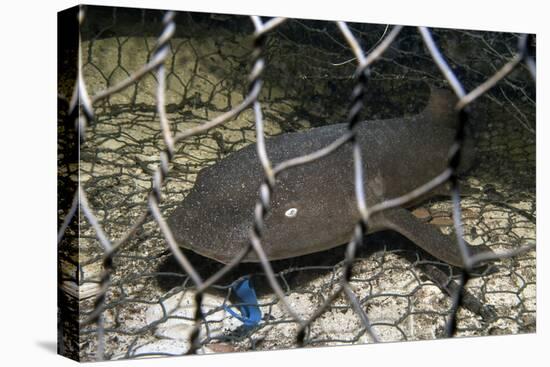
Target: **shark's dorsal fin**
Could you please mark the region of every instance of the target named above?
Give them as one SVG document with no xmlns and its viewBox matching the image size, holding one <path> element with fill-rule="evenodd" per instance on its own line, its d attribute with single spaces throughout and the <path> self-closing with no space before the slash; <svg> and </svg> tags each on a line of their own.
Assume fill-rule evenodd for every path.
<svg viewBox="0 0 550 367">
<path fill-rule="evenodd" d="M 430 96 L 427 105 L 421 113 L 422 118 L 430 121 L 441 126 L 456 128 L 458 116 L 454 108 L 458 99 L 451 90 L 435 87 L 430 85 Z"/>
</svg>

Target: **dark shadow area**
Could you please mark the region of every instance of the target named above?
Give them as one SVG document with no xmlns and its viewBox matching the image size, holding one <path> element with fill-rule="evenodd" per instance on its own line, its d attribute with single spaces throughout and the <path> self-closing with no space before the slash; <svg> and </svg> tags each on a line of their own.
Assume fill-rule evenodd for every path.
<svg viewBox="0 0 550 367">
<path fill-rule="evenodd" d="M 457 268 L 443 263 L 421 249 L 408 239 L 396 232 L 390 231 L 381 231 L 366 236 L 363 245 L 357 249 L 356 262 L 369 258 L 373 261 L 378 261 L 380 265 L 384 262 L 384 253 L 394 253 L 403 258 L 422 271 L 424 280 L 428 279 L 432 281 L 448 294 L 452 292 L 454 288 L 452 280 L 461 271 Z M 293 258 L 271 262 L 274 273 L 278 276 L 279 282 L 284 288 L 297 290 L 316 278 L 334 271 L 338 268 L 337 264 L 343 261 L 345 257 L 346 245 L 342 245 L 329 250 Z M 273 293 L 261 265 L 257 263 L 242 263 L 227 274 L 211 288 L 210 292 L 225 294 L 233 282 L 245 276 L 250 276 L 258 297 Z M 158 274 L 156 280 L 159 287 L 165 292 L 175 287 L 182 285 L 187 276 L 173 256 L 169 256 L 157 269 Z M 199 273 L 205 280 L 224 266 L 220 263 L 184 249 L 186 255 Z M 478 268 L 472 276 L 482 276 L 498 271 L 496 267 L 489 265 Z M 472 307 L 477 310 L 479 301 L 470 300 L 477 305 Z M 380 258 L 371 258 L 378 253 Z M 490 317 L 490 313 L 484 316 Z"/>
</svg>

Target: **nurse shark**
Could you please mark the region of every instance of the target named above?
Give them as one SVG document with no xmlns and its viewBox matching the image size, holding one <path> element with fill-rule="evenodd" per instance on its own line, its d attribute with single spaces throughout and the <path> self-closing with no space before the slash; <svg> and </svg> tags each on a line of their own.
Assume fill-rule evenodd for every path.
<svg viewBox="0 0 550 367">
<path fill-rule="evenodd" d="M 334 152 L 311 163 L 291 168 L 278 175 L 262 235 L 262 244 L 269 260 L 278 260 L 323 251 L 346 243 L 351 239 L 355 225 L 360 219 L 357 208 L 351 143 L 347 143 Z M 429 101 L 421 113 L 408 117 L 363 121 L 357 127 L 356 139 L 361 148 L 366 199 L 369 206 L 406 194 L 440 174 L 447 167 L 449 150 L 455 138 L 456 114 L 453 109 L 454 97 L 448 90 L 432 88 Z M 249 232 L 253 225 L 255 204 L 259 197 L 259 188 L 264 177 L 254 143 L 199 171 L 194 187 L 167 220 L 179 245 L 222 263 L 229 263 L 249 242 Z M 455 237 L 443 234 L 436 226 L 420 221 L 405 206 L 373 214 L 368 223 L 368 233 L 386 230 L 396 231 L 436 258 L 453 266 L 463 267 L 462 259 Z M 313 152 L 331 143 L 347 131 L 347 124 L 341 123 L 278 136 L 265 139 L 267 152 L 274 165 L 285 160 Z M 460 172 L 470 169 L 475 153 L 473 147 L 466 145 L 463 150 Z M 450 194 L 444 184 L 412 203 L 407 207 L 431 196 Z M 468 246 L 472 254 L 491 250 L 486 245 Z M 251 249 L 243 261 L 258 262 L 257 254 Z"/>
</svg>

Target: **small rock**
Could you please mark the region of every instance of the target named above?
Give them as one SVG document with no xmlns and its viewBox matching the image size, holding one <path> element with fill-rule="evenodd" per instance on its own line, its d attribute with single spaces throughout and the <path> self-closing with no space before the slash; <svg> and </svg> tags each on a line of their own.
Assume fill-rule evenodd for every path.
<svg viewBox="0 0 550 367">
<path fill-rule="evenodd" d="M 214 353 L 226 353 L 233 352 L 236 350 L 234 346 L 226 343 L 217 343 L 213 344 L 209 344 L 205 346 L 205 349 Z"/>
<path fill-rule="evenodd" d="M 473 219 L 477 218 L 477 213 L 474 211 L 470 209 L 465 208 L 461 210 L 462 217 L 465 219 Z"/>
<path fill-rule="evenodd" d="M 431 215 L 429 211 L 425 208 L 423 206 L 412 211 L 412 214 L 422 221 L 428 221 L 431 219 Z"/>
<path fill-rule="evenodd" d="M 478 179 L 474 178 L 469 178 L 468 181 L 469 184 L 474 187 L 480 187 L 481 185 L 480 181 Z"/>
</svg>

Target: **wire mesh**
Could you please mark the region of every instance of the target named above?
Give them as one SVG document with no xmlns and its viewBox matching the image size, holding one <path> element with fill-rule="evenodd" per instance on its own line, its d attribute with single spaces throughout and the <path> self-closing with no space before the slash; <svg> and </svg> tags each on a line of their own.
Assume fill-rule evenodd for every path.
<svg viewBox="0 0 550 367">
<path fill-rule="evenodd" d="M 78 66 L 62 68 L 59 86 L 59 248 L 60 352 L 83 361 L 171 355 L 431 339 L 453 336 L 486 335 L 534 332 L 536 319 L 535 278 L 535 36 L 528 35 L 239 16 L 98 7 L 81 7 L 69 14 L 79 36 L 71 35 L 63 59 Z M 269 262 L 262 244 L 263 221 L 270 209 L 270 197 L 282 173 L 292 174 L 292 167 L 309 164 L 350 144 L 359 220 L 348 244 L 320 253 Z M 411 193 L 368 206 L 363 181 L 369 179 L 356 138 L 357 126 L 368 120 L 414 115 L 424 106 L 431 92 L 425 85 L 447 86 L 459 97 L 455 109 L 459 122 L 446 169 Z M 264 177 L 258 196 L 249 245 L 225 265 L 180 248 L 166 220 L 193 187 L 198 172 L 250 144 L 256 144 Z M 464 266 L 461 270 L 431 257 L 394 232 L 367 234 L 372 216 L 416 199 L 443 182 L 451 184 L 452 199 L 432 199 L 414 205 L 414 216 L 456 236 Z M 282 162 L 272 163 L 264 138 L 336 123 L 347 122 L 347 130 L 331 144 L 311 154 Z M 223 308 L 234 301 L 230 288 L 234 282 L 248 276 L 254 280 L 263 317 L 258 327 L 245 328 Z M 475 142 L 480 164 L 465 178 L 457 174 L 467 135 Z M 486 245 L 496 253 L 469 254 L 463 239 L 475 246 Z M 241 262 L 250 253 L 255 253 L 260 263 Z M 472 191 L 461 198 L 458 190 Z M 481 272 L 476 265 L 489 263 Z"/>
</svg>

